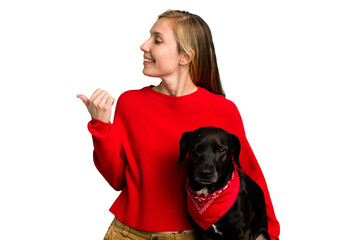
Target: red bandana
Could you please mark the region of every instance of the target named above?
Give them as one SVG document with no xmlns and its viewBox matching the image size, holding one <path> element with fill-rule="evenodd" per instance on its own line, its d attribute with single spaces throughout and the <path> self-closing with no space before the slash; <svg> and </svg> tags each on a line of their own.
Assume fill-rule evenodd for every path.
<svg viewBox="0 0 360 240">
<path fill-rule="evenodd" d="M 235 169 L 228 183 L 221 189 L 214 192 L 210 194 L 198 194 L 188 186 L 189 182 L 188 180 L 186 184 L 187 198 L 187 209 L 189 213 L 193 219 L 202 229 L 206 230 L 213 224 L 219 220 L 231 207 L 234 203 L 238 195 L 240 187 L 240 180 L 237 171 Z"/>
</svg>

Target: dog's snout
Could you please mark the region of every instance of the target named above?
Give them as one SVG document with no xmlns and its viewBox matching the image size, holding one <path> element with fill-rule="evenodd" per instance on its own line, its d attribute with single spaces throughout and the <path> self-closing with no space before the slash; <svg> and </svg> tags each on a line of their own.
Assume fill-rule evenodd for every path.
<svg viewBox="0 0 360 240">
<path fill-rule="evenodd" d="M 214 174 L 215 170 L 215 168 L 211 165 L 208 164 L 208 165 L 203 166 L 200 171 L 199 173 L 201 177 L 205 178 L 209 178 Z"/>
</svg>

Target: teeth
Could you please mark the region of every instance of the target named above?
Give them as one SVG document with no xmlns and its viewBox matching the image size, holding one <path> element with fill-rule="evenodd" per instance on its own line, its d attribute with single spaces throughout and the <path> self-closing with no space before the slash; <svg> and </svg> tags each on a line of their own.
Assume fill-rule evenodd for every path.
<svg viewBox="0 0 360 240">
<path fill-rule="evenodd" d="M 144 57 L 144 62 L 151 62 L 149 63 L 155 62 L 153 60 L 145 59 Z"/>
</svg>

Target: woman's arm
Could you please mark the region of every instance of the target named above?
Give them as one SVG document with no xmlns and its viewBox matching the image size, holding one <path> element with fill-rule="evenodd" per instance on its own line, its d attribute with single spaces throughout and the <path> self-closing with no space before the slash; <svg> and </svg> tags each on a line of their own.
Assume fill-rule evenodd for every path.
<svg viewBox="0 0 360 240">
<path fill-rule="evenodd" d="M 88 129 L 92 135 L 94 147 L 93 157 L 95 165 L 98 170 L 113 188 L 119 191 L 125 186 L 125 158 L 122 152 L 121 141 L 122 130 L 121 129 L 122 122 L 121 122 L 119 106 L 119 100 L 115 111 L 114 124 L 110 123 L 111 111 L 111 107 L 115 100 L 106 92 L 98 88 L 88 100 L 86 96 L 79 94 L 78 96 L 85 104 L 92 118 L 92 119 L 88 124 Z"/>
<path fill-rule="evenodd" d="M 94 148 L 93 156 L 94 164 L 98 170 L 107 181 L 114 189 L 118 191 L 122 190 L 126 183 L 125 178 L 125 159 L 122 153 L 120 138 L 120 133 L 116 127 L 116 126 L 110 123 L 105 123 L 95 119 L 92 119 L 88 124 L 88 129 L 92 135 Z"/>
<path fill-rule="evenodd" d="M 276 218 L 270 196 L 264 176 L 256 158 L 250 146 L 246 137 L 243 124 L 242 119 L 239 112 L 237 108 L 234 103 L 234 121 L 237 124 L 236 129 L 237 132 L 235 134 L 239 137 L 241 144 L 240 160 L 241 166 L 241 170 L 255 181 L 261 188 L 264 194 L 267 212 L 268 220 L 268 230 L 272 240 L 278 240 L 280 232 L 280 226 L 278 221 Z"/>
</svg>

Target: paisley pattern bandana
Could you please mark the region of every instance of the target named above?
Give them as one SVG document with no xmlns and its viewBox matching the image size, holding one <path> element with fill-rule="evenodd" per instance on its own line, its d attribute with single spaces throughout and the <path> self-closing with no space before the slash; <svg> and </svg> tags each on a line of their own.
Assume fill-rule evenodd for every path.
<svg viewBox="0 0 360 240">
<path fill-rule="evenodd" d="M 224 187 L 210 194 L 199 194 L 197 193 L 189 187 L 189 179 L 186 184 L 187 200 L 187 209 L 189 213 L 193 219 L 202 229 L 206 230 L 213 224 L 219 220 L 231 207 L 234 203 L 238 195 L 240 188 L 240 180 L 237 172 L 235 168 L 230 179 Z"/>
</svg>

